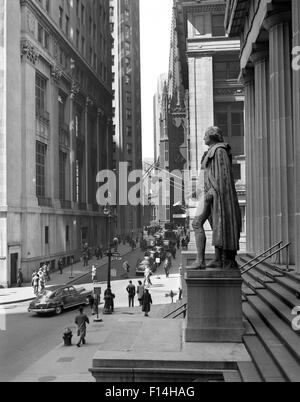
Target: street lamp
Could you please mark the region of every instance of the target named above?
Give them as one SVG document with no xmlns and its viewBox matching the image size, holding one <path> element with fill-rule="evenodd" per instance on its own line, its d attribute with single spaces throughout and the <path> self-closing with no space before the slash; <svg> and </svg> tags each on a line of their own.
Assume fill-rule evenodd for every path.
<svg viewBox="0 0 300 402">
<path fill-rule="evenodd" d="M 111 297 L 109 297 L 111 294 L 111 261 L 113 254 L 111 250 L 111 243 L 110 239 L 111 235 L 110 224 L 111 226 L 111 220 L 112 216 L 109 204 L 107 204 L 103 212 L 107 219 L 107 225 L 108 245 L 108 249 L 107 253 L 105 253 L 108 258 L 108 272 L 107 285 L 107 289 L 104 294 L 105 306 L 104 304 L 103 314 L 111 314 L 112 312 L 112 301 Z"/>
</svg>

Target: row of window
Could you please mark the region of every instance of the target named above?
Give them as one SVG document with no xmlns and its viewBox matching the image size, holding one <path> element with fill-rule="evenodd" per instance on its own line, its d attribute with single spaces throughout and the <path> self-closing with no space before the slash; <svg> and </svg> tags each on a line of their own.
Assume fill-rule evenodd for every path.
<svg viewBox="0 0 300 402">
<path fill-rule="evenodd" d="M 59 19 L 58 24 L 69 40 L 70 39 L 75 42 L 76 47 L 87 60 L 91 67 L 98 72 L 101 77 L 104 81 L 108 81 L 108 70 L 106 65 L 108 58 L 107 56 L 109 48 L 106 39 L 105 35 L 101 32 L 98 33 L 98 27 L 91 16 L 89 20 L 89 32 L 91 39 L 91 44 L 88 48 L 85 36 L 81 32 L 78 28 L 75 35 L 70 23 L 70 3 L 68 0 L 66 10 L 63 2 L 59 9 Z M 38 41 L 47 51 L 51 51 L 50 36 L 48 31 L 38 22 Z M 72 68 L 70 59 L 60 47 L 58 50 L 58 59 L 61 65 L 66 68 Z M 43 6 L 44 6 L 48 14 L 50 13 L 49 4 L 49 0 L 45 3 L 41 0 L 38 2 Z M 106 13 L 103 6 L 99 3 L 100 11 L 103 21 L 106 19 Z M 85 6 L 81 3 L 81 21 L 85 21 Z M 77 0 L 76 5 L 76 11 L 78 19 L 80 20 L 79 14 L 80 0 Z M 99 59 L 98 54 L 102 56 Z"/>
</svg>

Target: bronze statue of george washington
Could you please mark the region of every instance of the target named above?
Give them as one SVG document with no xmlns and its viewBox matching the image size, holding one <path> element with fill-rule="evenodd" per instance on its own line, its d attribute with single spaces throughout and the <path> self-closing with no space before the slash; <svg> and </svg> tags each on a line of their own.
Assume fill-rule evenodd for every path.
<svg viewBox="0 0 300 402">
<path fill-rule="evenodd" d="M 223 269 L 237 269 L 238 265 L 236 261 L 236 256 L 239 249 L 239 244 L 241 229 L 241 214 L 233 176 L 231 147 L 224 142 L 223 133 L 218 127 L 209 127 L 206 132 L 204 139 L 205 143 L 209 148 L 202 158 L 202 168 L 204 171 L 204 199 L 200 210 L 200 214 L 197 214 L 193 222 L 193 226 L 195 233 L 197 252 L 197 259 L 190 269 L 220 268 Z M 212 228 L 213 236 L 213 240 L 212 244 L 215 248 L 215 258 L 211 263 L 206 264 L 205 258 L 206 238 L 204 224 L 208 220 Z"/>
</svg>

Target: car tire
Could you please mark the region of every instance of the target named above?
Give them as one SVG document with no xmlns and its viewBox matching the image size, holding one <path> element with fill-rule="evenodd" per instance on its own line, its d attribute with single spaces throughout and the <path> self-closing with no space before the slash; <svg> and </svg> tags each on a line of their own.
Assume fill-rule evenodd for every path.
<svg viewBox="0 0 300 402">
<path fill-rule="evenodd" d="M 61 315 L 63 311 L 63 307 L 61 306 L 57 306 L 55 309 L 55 314 L 57 315 Z"/>
</svg>

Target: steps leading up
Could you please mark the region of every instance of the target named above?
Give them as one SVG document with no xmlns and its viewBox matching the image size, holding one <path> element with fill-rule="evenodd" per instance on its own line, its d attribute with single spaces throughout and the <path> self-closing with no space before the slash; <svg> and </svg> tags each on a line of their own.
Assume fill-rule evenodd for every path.
<svg viewBox="0 0 300 402">
<path fill-rule="evenodd" d="M 283 343 L 266 324 L 260 317 L 256 310 L 248 303 L 243 303 L 243 309 L 245 316 L 251 323 L 255 329 L 256 332 L 259 339 L 272 359 L 273 359 L 281 373 L 286 381 L 293 382 L 300 382 L 300 367 L 299 362 Z M 258 367 L 259 363 L 257 361 L 257 356 L 252 352 L 251 356 Z M 252 295 L 251 299 L 254 297 Z"/>
<path fill-rule="evenodd" d="M 300 292 L 300 277 L 290 272 L 286 272 L 275 265 L 268 262 L 259 263 L 255 268 L 243 275 L 244 282 L 242 290 L 243 298 L 243 308 L 244 316 L 252 325 L 256 335 L 245 335 L 244 342 L 253 360 L 253 363 L 262 380 L 266 382 L 279 382 L 283 381 L 296 382 L 300 382 L 300 331 L 294 331 L 292 327 L 292 321 L 294 317 L 291 313 L 295 306 L 300 306 L 300 301 L 296 296 L 297 292 Z M 252 368 L 247 375 L 240 373 L 243 381 L 251 381 L 255 373 Z M 251 260 L 253 256 L 248 254 L 239 258 L 241 266 L 246 262 Z M 245 269 L 256 263 L 254 262 L 249 264 Z"/>
<path fill-rule="evenodd" d="M 269 353 L 266 350 L 262 343 L 257 336 L 244 336 L 244 342 L 246 347 L 248 351 L 251 355 L 253 357 L 254 361 L 253 365 L 257 371 L 257 375 L 261 381 L 270 382 L 286 382 L 284 377 Z"/>
</svg>

